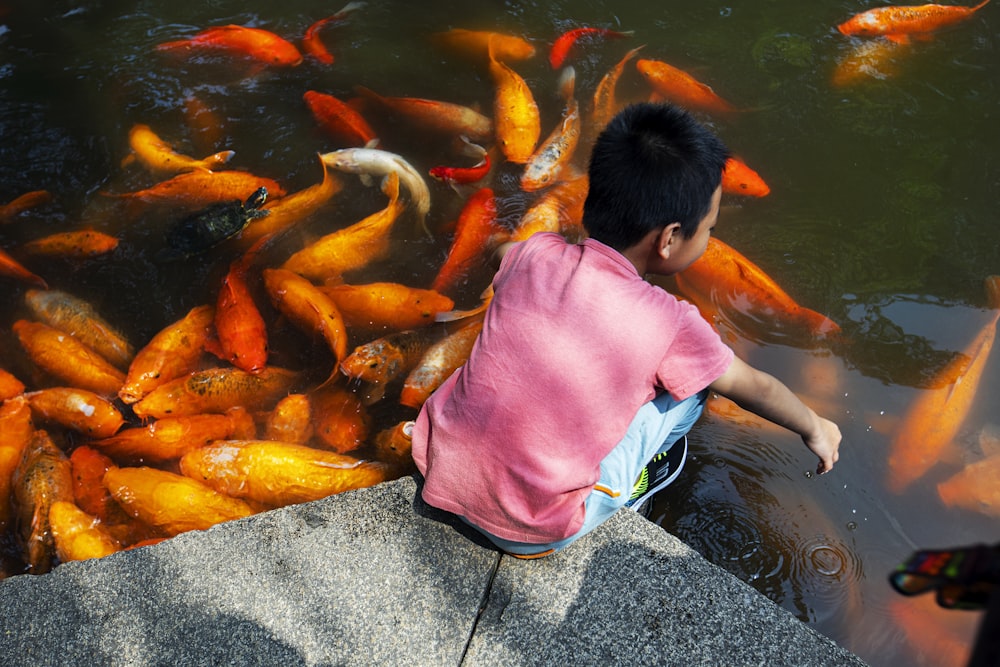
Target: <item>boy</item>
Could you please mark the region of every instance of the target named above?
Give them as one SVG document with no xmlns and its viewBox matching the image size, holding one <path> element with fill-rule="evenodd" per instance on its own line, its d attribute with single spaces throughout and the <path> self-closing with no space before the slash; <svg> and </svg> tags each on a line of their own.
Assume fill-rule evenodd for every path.
<svg viewBox="0 0 1000 667">
<path fill-rule="evenodd" d="M 820 460 L 816 471 L 827 473 L 837 460 L 841 436 L 837 425 L 814 414 L 782 382 L 739 361 L 695 308 L 642 279 L 646 273 L 670 275 L 683 270 L 704 252 L 719 212 L 722 170 L 728 153 L 721 141 L 684 111 L 665 104 L 637 104 L 619 113 L 599 136 L 592 151 L 583 221 L 590 238 L 573 245 L 557 234 L 542 233 L 498 249 L 500 264 L 483 329 L 469 359 L 424 404 L 412 430 L 413 457 L 425 480 L 421 496 L 431 505 L 458 515 L 506 552 L 521 557 L 540 557 L 567 546 L 629 503 L 636 507 L 674 478 L 683 463 L 687 432 L 699 416 L 710 389 L 757 414 L 798 433 Z"/>
</svg>

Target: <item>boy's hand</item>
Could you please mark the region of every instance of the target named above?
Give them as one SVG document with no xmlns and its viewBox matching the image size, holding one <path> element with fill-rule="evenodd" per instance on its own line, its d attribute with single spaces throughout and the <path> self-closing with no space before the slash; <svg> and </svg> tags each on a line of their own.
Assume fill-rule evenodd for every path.
<svg viewBox="0 0 1000 667">
<path fill-rule="evenodd" d="M 817 474 L 824 474 L 832 469 L 839 458 L 839 447 L 842 437 L 839 427 L 833 422 L 817 415 L 817 427 L 814 434 L 808 437 L 803 437 L 803 441 L 810 450 L 819 457 L 820 461 L 817 467 Z"/>
</svg>

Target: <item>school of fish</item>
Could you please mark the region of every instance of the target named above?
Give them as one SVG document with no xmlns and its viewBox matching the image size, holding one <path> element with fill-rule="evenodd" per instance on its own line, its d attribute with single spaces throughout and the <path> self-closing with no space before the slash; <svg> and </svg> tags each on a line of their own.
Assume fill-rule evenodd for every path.
<svg viewBox="0 0 1000 667">
<path fill-rule="evenodd" d="M 752 113 L 753 104 L 737 102 L 657 55 L 655 46 L 629 44 L 633 32 L 583 25 L 556 35 L 517 35 L 457 28 L 428 35 L 428 45 L 479 66 L 494 102 L 486 111 L 449 100 L 407 96 L 358 84 L 339 98 L 319 81 L 301 92 L 302 109 L 318 133 L 314 184 L 290 193 L 278 180 L 230 166 L 240 147 L 224 145 L 211 108 L 192 95 L 179 110 L 185 125 L 154 127 L 139 117 L 120 140 L 128 149 L 119 166 L 145 185 L 127 192 L 110 186 L 96 195 L 119 203 L 127 220 L 154 212 L 189 226 L 214 209 L 245 213 L 254 192 L 267 193 L 233 229 L 184 250 L 223 267 L 212 299 L 181 314 L 146 340 L 129 340 L 124 327 L 47 275 L 46 261 L 113 261 L 118 239 L 93 229 L 76 229 L 0 250 L 0 281 L 24 303 L 17 320 L 1 323 L 16 343 L 12 368 L 0 368 L 0 576 L 46 573 L 62 562 L 100 557 L 279 507 L 369 486 L 413 472 L 405 423 L 468 357 L 481 328 L 491 274 L 490 249 L 546 230 L 581 240 L 588 146 L 614 114 L 632 100 L 668 100 L 706 118 Z M 797 302 L 759 265 L 716 238 L 704 257 L 676 277 L 676 294 L 695 303 L 709 323 L 784 331 L 809 346 L 836 339 L 841 329 L 830 317 Z M 891 440 L 889 488 L 901 493 L 935 464 L 970 414 L 1000 314 L 1000 277 L 985 281 L 991 317 L 934 388 L 923 391 Z M 350 54 L 336 51 L 337 31 L 347 31 L 365 3 L 353 2 L 334 14 L 318 16 L 298 42 L 259 26 L 216 25 L 151 46 L 163 68 L 202 55 L 233 63 L 246 78 L 299 66 L 308 58 L 324 67 L 349 68 Z M 988 1 L 970 8 L 930 5 L 867 11 L 835 27 L 858 44 L 833 76 L 835 86 L 896 72 L 886 64 L 918 40 L 968 19 Z M 993 452 L 936 487 L 944 504 L 1000 517 L 995 482 L 1000 452 Z M 439 248 L 434 274 L 423 284 L 405 283 L 391 273 L 369 277 L 392 262 L 401 238 Z M 735 147 L 721 180 L 724 195 L 745 205 L 773 191 Z M 429 161 L 381 139 L 388 118 L 439 147 L 429 171 L 415 166 Z M 15 225 L 54 203 L 46 191 L 33 191 L 0 205 L 0 225 Z M 578 79 L 574 60 L 586 48 L 602 54 L 608 66 L 602 77 Z M 551 72 L 546 88 L 518 71 L 544 43 Z M 376 203 L 363 218 L 343 219 L 337 203 L 349 196 Z M 309 363 L 290 366 L 273 349 L 292 346 L 309 350 Z M 623 76 L 645 87 L 639 98 L 615 93 Z M 320 216 L 336 220 L 321 233 L 298 233 Z M 525 203 L 517 216 L 503 215 L 515 200 Z"/>
</svg>

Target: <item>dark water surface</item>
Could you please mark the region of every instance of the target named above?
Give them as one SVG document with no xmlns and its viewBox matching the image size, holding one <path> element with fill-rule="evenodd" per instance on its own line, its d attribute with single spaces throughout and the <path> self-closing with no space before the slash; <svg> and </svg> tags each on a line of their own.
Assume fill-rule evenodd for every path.
<svg viewBox="0 0 1000 667">
<path fill-rule="evenodd" d="M 835 26 L 873 3 L 765 1 L 751 3 L 622 1 L 433 3 L 371 2 L 322 34 L 336 61 L 329 68 L 309 59 L 295 68 L 268 68 L 252 75 L 221 60 L 175 59 L 153 51 L 154 45 L 227 23 L 266 28 L 296 43 L 309 25 L 341 8 L 317 0 L 176 2 L 0 2 L 0 204 L 31 190 L 49 190 L 54 200 L 0 227 L 0 246 L 56 287 L 87 299 L 139 345 L 196 305 L 213 302 L 233 251 L 224 245 L 194 261 L 165 266 L 152 259 L 171 220 L 163 211 L 130 218 L 105 192 L 127 192 L 156 182 L 140 169 L 122 166 L 132 125 L 144 122 L 188 156 L 234 149 L 233 167 L 276 179 L 291 193 L 320 181 L 317 153 L 342 148 L 320 131 L 301 98 L 310 88 L 346 99 L 359 83 L 385 95 L 426 97 L 492 110 L 494 86 L 484 65 L 431 46 L 429 34 L 452 28 L 491 29 L 527 37 L 539 50 L 532 60 L 511 64 L 530 85 L 541 110 L 543 137 L 558 123 L 562 105 L 546 55 L 555 36 L 581 24 L 635 31 L 628 39 L 589 42 L 572 53 L 585 114 L 596 83 L 630 48 L 645 44 L 641 57 L 662 60 L 688 71 L 745 111 L 724 116 L 699 114 L 772 187 L 761 199 L 726 197 L 717 235 L 759 265 L 802 304 L 832 317 L 844 330 L 839 342 L 825 344 L 777 337 L 764 323 L 729 319 L 720 325 L 741 357 L 787 381 L 843 429 L 842 459 L 834 472 L 819 479 L 807 473 L 816 463 L 792 435 L 739 415 L 708 414 L 695 429 L 685 475 L 656 501 L 653 519 L 799 617 L 875 665 L 962 663 L 946 647 L 970 642 L 978 617 L 902 599 L 887 587 L 886 574 L 915 549 L 997 541 L 997 520 L 987 514 L 946 508 L 935 486 L 995 445 L 1000 362 L 992 355 L 954 449 L 900 495 L 886 486 L 888 447 L 899 420 L 941 367 L 967 345 L 989 319 L 982 281 L 1000 270 L 996 201 L 1000 201 L 1000 57 L 1000 7 L 989 5 L 965 22 L 896 51 L 892 75 L 866 76 L 846 87 L 832 82 L 837 65 L 864 44 L 837 33 Z M 393 260 L 373 266 L 353 281 L 388 280 L 427 287 L 448 250 L 447 233 L 428 241 L 405 222 L 396 230 Z M 27 260 L 17 252 L 27 240 L 87 225 L 120 237 L 121 245 L 109 256 L 81 262 Z M 344 187 L 330 207 L 283 240 L 291 248 L 384 207 L 383 195 L 344 175 Z M 457 161 L 446 145 L 382 117 L 375 123 L 386 149 L 400 153 L 420 170 Z M 0 365 L 21 375 L 26 366 L 10 325 L 23 314 L 24 285 L 0 277 Z M 182 112 L 184 100 L 194 94 L 219 116 L 222 134 L 210 151 L 199 145 Z M 511 225 L 533 199 L 517 190 L 518 171 L 505 167 L 493 176 L 501 217 Z M 430 227 L 439 229 L 456 218 L 464 198 L 432 181 Z M 323 347 L 303 348 L 299 339 L 274 342 L 279 358 L 295 367 L 330 364 Z M 618 83 L 619 101 L 645 99 L 651 91 L 631 65 Z M 473 307 L 489 276 L 483 273 L 455 296 L 460 307 Z M 379 428 L 399 417 L 398 410 L 384 410 Z"/>
</svg>

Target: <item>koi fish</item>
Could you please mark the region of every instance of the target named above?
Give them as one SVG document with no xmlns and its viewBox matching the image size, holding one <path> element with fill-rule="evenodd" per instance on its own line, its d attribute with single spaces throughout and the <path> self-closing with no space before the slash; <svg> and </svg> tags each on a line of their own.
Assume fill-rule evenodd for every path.
<svg viewBox="0 0 1000 667">
<path fill-rule="evenodd" d="M 757 172 L 752 169 L 740 159 L 735 157 L 729 157 L 725 163 L 722 175 L 722 188 L 724 193 L 756 197 L 764 197 L 770 193 L 770 189 Z"/>
<path fill-rule="evenodd" d="M 569 66 L 564 71 L 560 79 L 559 88 L 566 105 L 564 110 L 561 124 L 556 127 L 528 160 L 520 181 L 521 189 L 530 193 L 549 186 L 572 158 L 580 138 L 581 126 L 579 107 L 574 95 L 575 81 L 575 69 Z"/>
<path fill-rule="evenodd" d="M 637 55 L 644 45 L 628 51 L 623 58 L 602 77 L 595 90 L 593 98 L 593 106 L 591 122 L 594 130 L 600 132 L 618 111 L 618 107 L 615 97 L 615 89 L 627 62 Z"/>
<path fill-rule="evenodd" d="M 123 165 L 135 158 L 148 169 L 155 173 L 177 173 L 196 170 L 210 171 L 229 162 L 236 152 L 230 150 L 218 152 L 201 159 L 197 159 L 178 153 L 165 141 L 158 136 L 147 124 L 136 124 L 130 129 L 128 139 L 132 154 L 124 160 Z"/>
<path fill-rule="evenodd" d="M 73 503 L 66 501 L 57 501 L 50 506 L 49 520 L 56 554 L 61 562 L 65 562 L 100 558 L 122 550 L 122 546 L 101 523 L 99 519 L 86 513 Z"/>
<path fill-rule="evenodd" d="M 320 31 L 328 25 L 338 23 L 344 20 L 348 14 L 364 7 L 366 3 L 362 2 L 351 2 L 334 14 L 311 24 L 307 29 L 302 40 L 303 52 L 315 58 L 320 62 L 326 65 L 331 65 L 334 61 L 333 55 L 329 52 L 319 36 Z"/>
<path fill-rule="evenodd" d="M 310 392 L 309 396 L 313 411 L 313 425 L 317 443 L 321 448 L 341 454 L 356 450 L 364 445 L 370 432 L 371 418 L 364 405 L 357 394 L 341 386 L 330 384 L 326 384 Z"/>
<path fill-rule="evenodd" d="M 266 366 L 268 355 L 268 339 L 266 325 L 247 284 L 247 274 L 257 254 L 256 250 L 252 249 L 231 263 L 229 270 L 224 278 L 217 298 L 214 323 L 221 350 L 221 357 L 238 368 L 249 373 L 256 373 Z"/>
<path fill-rule="evenodd" d="M 393 224 L 406 207 L 399 199 L 399 181 L 396 173 L 390 173 L 385 188 L 390 203 L 385 208 L 348 227 L 328 234 L 293 254 L 281 267 L 314 281 L 340 277 L 344 273 L 360 268 L 375 260 L 386 257 L 390 250 L 390 233 Z"/>
<path fill-rule="evenodd" d="M 203 305 L 191 309 L 184 317 L 161 330 L 138 352 L 129 367 L 123 384 L 118 392 L 119 397 L 125 404 L 133 404 L 160 385 L 193 372 L 204 350 L 206 342 L 210 337 L 214 320 L 214 307 Z"/>
<path fill-rule="evenodd" d="M 440 329 L 425 329 L 406 330 L 392 333 L 358 346 L 341 362 L 340 369 L 344 375 L 367 384 L 369 392 L 365 402 L 372 403 L 382 398 L 386 385 L 410 372 L 420 361 L 429 348 L 443 336 Z"/>
<path fill-rule="evenodd" d="M 34 417 L 40 421 L 51 421 L 93 438 L 103 438 L 112 436 L 124 425 L 125 421 L 120 412 L 111 402 L 88 390 L 69 387 L 51 387 L 23 394 L 29 403 Z"/>
<path fill-rule="evenodd" d="M 581 27 L 564 32 L 557 38 L 550 49 L 549 60 L 552 69 L 557 70 L 562 66 L 568 56 L 571 49 L 580 39 L 607 38 L 623 38 L 632 36 L 635 31 L 617 31 L 605 28 L 587 27 Z"/>
<path fill-rule="evenodd" d="M 838 60 L 832 78 L 832 82 L 835 86 L 842 87 L 852 85 L 864 79 L 872 79 L 884 80 L 898 73 L 898 65 L 897 56 L 901 55 L 906 49 L 906 45 L 887 38 L 878 38 L 859 42 L 854 45 L 844 57 Z"/>
<path fill-rule="evenodd" d="M 395 426 L 384 429 L 377 434 L 373 443 L 377 460 L 387 464 L 398 471 L 400 475 L 406 474 L 415 470 L 415 466 L 412 456 L 412 433 L 413 421 L 400 421 Z"/>
<path fill-rule="evenodd" d="M 268 202 L 263 209 L 269 213 L 264 217 L 251 220 L 240 236 L 240 241 L 245 245 L 253 244 L 266 236 L 277 236 L 322 208 L 342 187 L 340 181 L 332 176 L 321 159 L 320 163 L 323 174 L 322 182 L 286 196 L 274 202 Z"/>
<path fill-rule="evenodd" d="M 158 51 L 187 53 L 193 50 L 200 51 L 212 51 L 232 56 L 248 58 L 261 65 L 276 66 L 295 66 L 302 62 L 302 55 L 294 45 L 272 32 L 262 29 L 233 25 L 228 25 L 205 29 L 189 38 L 161 43 L 155 46 Z"/>
<path fill-rule="evenodd" d="M 764 315 L 773 322 L 807 332 L 812 336 L 821 337 L 840 332 L 840 327 L 827 317 L 798 304 L 760 268 L 733 248 L 716 238 L 711 237 L 704 255 L 675 276 L 678 289 L 704 312 L 709 311 L 720 305 L 720 294 L 727 294 L 733 305 L 738 301 L 747 303 L 750 310 Z"/>
<path fill-rule="evenodd" d="M 691 109 L 718 112 L 734 112 L 738 109 L 715 93 L 711 87 L 699 81 L 686 72 L 664 62 L 650 59 L 639 59 L 636 63 L 637 69 L 655 92 L 680 105 Z"/>
<path fill-rule="evenodd" d="M 19 534 L 26 548 L 29 573 L 42 574 L 49 572 L 56 556 L 49 518 L 49 510 L 56 501 L 73 501 L 73 486 L 69 459 L 44 430 L 36 430 L 24 450 L 23 455 L 13 474 L 11 484 L 21 530 Z"/>
<path fill-rule="evenodd" d="M 34 317 L 45 324 L 71 335 L 119 368 L 127 368 L 134 356 L 135 351 L 124 335 L 104 319 L 90 303 L 63 291 L 57 290 L 38 290 L 32 289 L 25 292 L 25 302 Z"/>
<path fill-rule="evenodd" d="M 486 176 L 489 172 L 491 165 L 488 151 L 481 146 L 472 143 L 464 136 L 459 137 L 465 144 L 464 152 L 472 157 L 478 157 L 480 162 L 469 168 L 439 166 L 429 169 L 429 175 L 436 179 L 449 184 L 458 192 L 456 185 L 477 182 Z"/>
<path fill-rule="evenodd" d="M 546 191 L 539 200 L 526 211 L 511 234 L 510 241 L 523 241 L 539 231 L 548 231 L 562 234 L 567 237 L 583 237 L 587 234 L 582 227 L 583 206 L 589 187 L 589 177 L 585 174 L 576 173 L 570 178 L 558 183 Z"/>
<path fill-rule="evenodd" d="M 497 223 L 496 202 L 493 190 L 489 188 L 481 188 L 468 199 L 459 216 L 456 226 L 455 236 L 445 261 L 439 269 L 431 287 L 434 291 L 445 293 L 458 286 L 459 282 L 468 277 L 469 273 L 484 254 L 507 231 Z"/>
<path fill-rule="evenodd" d="M 0 368 L 0 403 L 7 400 L 15 397 L 23 393 L 25 389 L 25 385 L 15 376 L 4 369 Z"/>
<path fill-rule="evenodd" d="M 155 205 L 166 205 L 183 212 L 196 211 L 212 204 L 230 202 L 234 200 L 244 201 L 263 187 L 270 197 L 275 198 L 283 196 L 286 192 L 277 182 L 272 179 L 237 170 L 228 170 L 220 172 L 195 171 L 185 172 L 145 189 L 126 193 L 117 193 L 102 192 L 103 195 L 137 203 Z"/>
<path fill-rule="evenodd" d="M 538 108 L 530 89 L 524 79 L 505 64 L 497 59 L 494 43 L 491 39 L 488 51 L 490 73 L 495 85 L 494 106 L 494 120 L 496 137 L 507 160 L 514 163 L 522 164 L 528 161 L 534 151 L 540 137 L 540 117 Z"/>
<path fill-rule="evenodd" d="M 0 206 L 0 224 L 10 222 L 17 216 L 26 211 L 51 201 L 52 197 L 50 192 L 43 190 L 36 190 L 21 195 L 9 202 Z"/>
<path fill-rule="evenodd" d="M 319 335 L 327 344 L 335 359 L 334 372 L 347 353 L 347 331 L 342 317 L 334 302 L 307 279 L 288 269 L 263 269 L 262 274 L 265 287 L 275 307 L 300 329 L 309 335 Z"/>
<path fill-rule="evenodd" d="M 29 405 L 26 398 L 18 396 L 0 403 L 0 457 L 0 534 L 5 534 L 12 523 L 15 512 L 12 502 L 12 479 L 27 446 L 34 436 L 35 430 Z"/>
<path fill-rule="evenodd" d="M 996 334 L 997 322 L 1000 317 L 1000 276 L 989 276 L 985 282 L 989 307 L 994 310 L 985 325 L 964 351 L 941 371 L 940 375 L 953 379 L 950 383 L 923 390 L 908 410 L 890 445 L 888 461 L 888 488 L 895 493 L 900 493 L 933 466 L 940 458 L 941 453 L 957 434 L 973 404 L 986 362 L 991 351 Z"/>
<path fill-rule="evenodd" d="M 903 42 L 907 41 L 909 35 L 918 34 L 924 35 L 970 18 L 990 0 L 984 0 L 973 7 L 933 4 L 928 4 L 917 6 L 896 6 L 873 8 L 855 15 L 837 26 L 838 31 L 844 35 L 868 37 L 884 36 L 891 40 Z"/>
<path fill-rule="evenodd" d="M 426 217 L 430 208 L 430 193 L 426 182 L 417 170 L 399 155 L 371 147 L 343 149 L 324 154 L 320 157 L 327 166 L 337 170 L 360 175 L 363 182 L 369 181 L 374 176 L 388 177 L 391 173 L 397 176 L 401 185 L 405 187 L 416 210 L 419 223 L 426 233 L 431 236 L 426 224 Z"/>
<path fill-rule="evenodd" d="M 366 100 L 371 102 L 420 129 L 448 135 L 465 135 L 476 141 L 487 141 L 493 137 L 493 126 L 491 119 L 469 107 L 458 104 L 428 99 L 408 97 L 391 97 L 380 95 L 365 87 L 358 85 L 353 89 Z"/>
<path fill-rule="evenodd" d="M 436 314 L 454 309 L 454 300 L 434 290 L 415 288 L 397 283 L 378 282 L 359 285 L 341 284 L 319 288 L 333 300 L 341 314 L 348 329 L 365 329 L 369 330 L 390 329 L 402 330 L 423 327 L 434 323 Z"/>
<path fill-rule="evenodd" d="M 911 647 L 913 664 L 920 664 L 961 666 L 969 665 L 973 651 L 980 614 L 956 614 L 954 610 L 944 609 L 937 605 L 932 594 L 908 597 L 894 596 L 886 601 L 885 610 L 897 628 L 901 629 L 905 644 Z"/>
<path fill-rule="evenodd" d="M 2 249 L 0 249 L 0 275 L 6 276 L 25 283 L 44 289 L 48 288 L 46 281 L 42 278 L 29 270 Z"/>
<path fill-rule="evenodd" d="M 312 421 L 312 411 L 310 397 L 305 394 L 290 394 L 279 401 L 272 411 L 268 414 L 265 426 L 265 439 L 304 445 L 314 436 L 314 427 Z M 215 439 L 228 439 L 227 436 Z"/>
<path fill-rule="evenodd" d="M 404 406 L 419 409 L 431 394 L 461 366 L 466 362 L 482 328 L 482 321 L 476 321 L 451 334 L 429 348 L 417 366 L 412 370 L 404 381 L 399 401 Z"/>
<path fill-rule="evenodd" d="M 489 44 L 493 43 L 495 57 L 505 61 L 518 61 L 532 58 L 536 52 L 534 46 L 522 37 L 489 31 L 479 31 L 463 29 L 453 29 L 448 31 L 432 34 L 432 40 L 437 44 L 475 58 L 488 56 Z"/>
<path fill-rule="evenodd" d="M 316 500 L 341 492 L 373 486 L 387 479 L 387 466 L 381 463 L 363 460 L 299 445 L 272 441 L 218 441 L 208 446 L 188 453 L 181 459 L 180 466 L 185 475 L 203 482 L 222 493 L 271 507 L 279 507 Z"/>
<path fill-rule="evenodd" d="M 212 109 L 200 98 L 194 95 L 190 95 L 184 99 L 183 108 L 185 123 L 190 130 L 198 147 L 202 150 L 211 150 L 218 146 L 223 136 L 222 122 L 217 113 Z"/>
<path fill-rule="evenodd" d="M 243 428 L 241 415 L 228 411 L 224 414 L 197 414 L 173 417 L 163 417 L 143 426 L 127 428 L 113 435 L 94 440 L 87 444 L 116 460 L 139 464 L 164 462 L 178 459 L 186 452 L 205 445 L 214 440 L 231 438 Z"/>
<path fill-rule="evenodd" d="M 956 507 L 977 512 L 996 518 L 1000 518 L 1000 486 L 996 483 L 1000 476 L 1000 453 L 994 455 L 968 465 L 958 472 L 937 485 L 937 493 L 946 507 Z"/>
<path fill-rule="evenodd" d="M 95 230 L 88 229 L 57 233 L 27 242 L 21 248 L 23 252 L 29 255 L 48 258 L 79 259 L 85 259 L 106 254 L 117 248 L 119 242 L 117 238 Z"/>
<path fill-rule="evenodd" d="M 147 394 L 133 406 L 134 413 L 141 419 L 154 418 L 159 419 L 170 416 L 182 416 L 206 413 L 223 413 L 235 406 L 241 406 L 249 410 L 269 410 L 278 400 L 289 392 L 298 377 L 298 373 L 269 365 L 254 375 L 235 368 L 213 368 L 194 372 L 160 385 Z"/>
<path fill-rule="evenodd" d="M 38 367 L 71 386 L 90 390 L 102 396 L 114 396 L 121 387 L 126 376 L 107 360 L 72 336 L 42 323 L 22 319 L 15 322 L 12 327 L 21 345 Z"/>
<path fill-rule="evenodd" d="M 366 146 L 376 138 L 376 133 L 360 113 L 334 96 L 313 90 L 308 90 L 304 93 L 303 98 L 314 118 L 324 132 L 333 139 L 349 146 Z"/>
<path fill-rule="evenodd" d="M 132 516 L 171 536 L 193 530 L 204 530 L 222 522 L 250 516 L 255 512 L 245 501 L 221 493 L 192 478 L 163 470 L 142 466 L 109 469 L 103 479 L 104 485 L 119 504 Z"/>
</svg>

